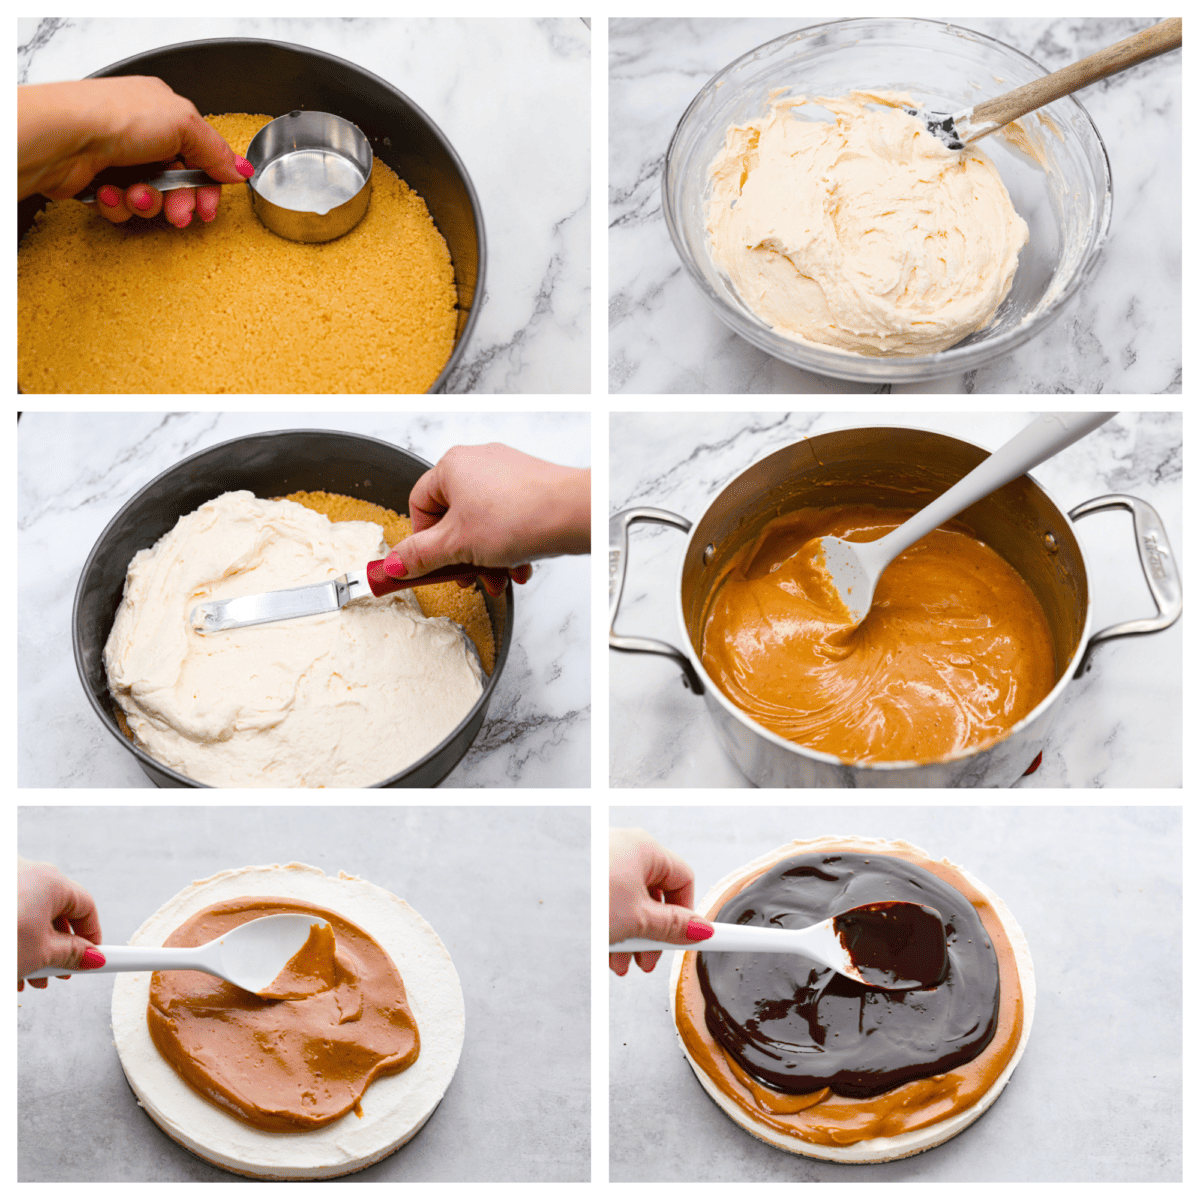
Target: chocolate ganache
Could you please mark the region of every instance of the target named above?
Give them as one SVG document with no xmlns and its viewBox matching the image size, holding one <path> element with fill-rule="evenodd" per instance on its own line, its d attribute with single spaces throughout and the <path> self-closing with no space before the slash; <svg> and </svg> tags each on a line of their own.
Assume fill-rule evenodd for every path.
<svg viewBox="0 0 1200 1200">
<path fill-rule="evenodd" d="M 762 874 L 720 908 L 716 921 L 797 928 L 815 924 L 853 907 L 883 901 L 906 901 L 935 909 L 945 926 L 949 963 L 943 982 L 933 987 L 889 992 L 859 984 L 800 955 L 702 952 L 697 955 L 698 980 L 705 999 L 705 1021 L 710 1034 L 754 1079 L 781 1092 L 800 1095 L 829 1087 L 836 1095 L 869 1098 L 909 1081 L 939 1074 L 976 1058 L 987 1046 L 995 1033 L 1000 999 L 1000 975 L 995 951 L 973 906 L 957 890 L 921 867 L 894 857 L 815 853 L 786 858 Z"/>
</svg>

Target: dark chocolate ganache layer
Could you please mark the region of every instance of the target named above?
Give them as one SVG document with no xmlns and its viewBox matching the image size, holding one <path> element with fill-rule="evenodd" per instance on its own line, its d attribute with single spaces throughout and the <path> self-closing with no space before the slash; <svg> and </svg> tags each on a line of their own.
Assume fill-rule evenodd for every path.
<svg viewBox="0 0 1200 1200">
<path fill-rule="evenodd" d="M 933 987 L 888 992 L 859 984 L 801 955 L 770 953 L 698 953 L 697 968 L 709 1033 L 754 1079 L 781 1092 L 801 1095 L 827 1087 L 840 1096 L 871 1097 L 909 1081 L 939 1074 L 976 1058 L 987 1046 L 995 1033 L 1000 997 L 999 968 L 993 946 L 972 904 L 951 886 L 921 867 L 891 856 L 819 853 L 797 855 L 775 865 L 723 905 L 716 921 L 797 929 L 813 925 L 855 906 L 882 901 L 906 901 L 934 908 L 945 924 L 949 964 L 943 982 Z"/>
</svg>

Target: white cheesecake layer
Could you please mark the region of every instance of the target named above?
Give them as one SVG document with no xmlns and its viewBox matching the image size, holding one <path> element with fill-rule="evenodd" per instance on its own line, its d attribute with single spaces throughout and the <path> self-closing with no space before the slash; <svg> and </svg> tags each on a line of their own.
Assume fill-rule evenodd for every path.
<svg viewBox="0 0 1200 1200">
<path fill-rule="evenodd" d="M 114 1040 L 124 1072 L 142 1107 L 169 1136 L 208 1162 L 239 1174 L 278 1180 L 331 1178 L 361 1170 L 403 1145 L 421 1128 L 446 1092 L 457 1067 L 464 1036 L 464 1000 L 456 970 L 438 935 L 408 904 L 383 889 L 350 875 L 327 876 L 316 867 L 294 863 L 229 870 L 193 883 L 163 905 L 129 940 L 132 945 L 159 945 L 189 917 L 213 904 L 245 896 L 280 896 L 331 909 L 370 934 L 389 955 L 400 973 L 420 1033 L 421 1049 L 417 1061 L 403 1073 L 378 1077 L 361 1097 L 362 1118 L 351 1112 L 321 1129 L 291 1133 L 261 1131 L 243 1123 L 199 1096 L 160 1055 L 150 1038 L 146 1017 L 152 972 L 120 973 L 114 988 L 112 1010 Z"/>
<path fill-rule="evenodd" d="M 728 1097 L 692 1058 L 677 1027 L 676 1038 L 704 1090 L 733 1121 L 761 1140 L 794 1154 L 841 1163 L 879 1163 L 907 1157 L 938 1145 L 961 1132 L 981 1116 L 999 1096 L 1019 1062 L 1029 1038 L 1034 1014 L 1035 988 L 1033 963 L 1024 934 L 1002 899 L 963 868 L 944 859 L 938 860 L 918 847 L 901 840 L 875 839 L 851 835 L 792 841 L 735 870 L 712 887 L 694 910 L 701 914 L 709 913 L 722 895 L 735 884 L 777 862 L 797 854 L 828 851 L 871 852 L 902 851 L 953 867 L 965 881 L 984 895 L 998 915 L 1013 950 L 1021 988 L 1023 1018 L 1020 1039 L 1010 1061 L 990 1089 L 974 1105 L 934 1125 L 890 1137 L 868 1139 L 848 1146 L 828 1146 L 787 1135 L 754 1117 Z M 674 1018 L 676 993 L 683 963 L 683 953 L 675 953 L 669 979 L 669 1005 Z"/>
</svg>

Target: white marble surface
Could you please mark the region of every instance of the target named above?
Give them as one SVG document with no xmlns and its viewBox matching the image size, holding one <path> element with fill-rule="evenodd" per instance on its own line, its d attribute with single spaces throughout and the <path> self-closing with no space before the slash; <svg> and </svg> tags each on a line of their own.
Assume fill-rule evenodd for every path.
<svg viewBox="0 0 1200 1200">
<path fill-rule="evenodd" d="M 662 961 L 649 977 L 633 967 L 625 978 L 610 977 L 610 1178 L 617 1181 L 826 1182 L 871 1184 L 1168 1182 L 1182 1179 L 1182 978 L 1176 946 L 1183 935 L 1181 808 L 1045 807 L 746 807 L 613 808 L 612 824 L 642 826 L 694 868 L 698 902 L 727 873 L 792 839 L 851 833 L 909 841 L 933 855 L 962 865 L 1004 899 L 1027 938 L 1036 974 L 1035 1017 L 1026 1051 L 1000 1098 L 975 1124 L 942 1146 L 891 1164 L 851 1166 L 808 1161 L 759 1142 L 729 1119 L 704 1093 L 678 1047 L 668 1012 L 666 973 Z M 1117 946 L 1122 970 L 1155 986 L 1094 986 L 1095 979 L 1110 980 Z"/>
<path fill-rule="evenodd" d="M 71 643 L 71 605 L 83 562 L 108 522 L 135 492 L 173 463 L 222 441 L 272 429 L 329 428 L 371 436 L 402 446 L 434 463 L 451 445 L 501 441 L 535 455 L 575 467 L 590 464 L 590 423 L 585 415 L 554 413 L 322 414 L 318 413 L 66 414 L 27 413 L 18 424 L 18 785 L 28 787 L 152 787 L 135 760 L 100 723 L 89 705 L 75 667 Z M 581 555 L 538 562 L 530 583 L 516 589 L 514 634 L 509 656 L 478 737 L 442 787 L 588 787 L 590 780 L 590 715 L 589 558 Z"/>
<path fill-rule="evenodd" d="M 457 1072 L 438 1108 L 409 1144 L 346 1182 L 421 1182 L 580 1181 L 589 1178 L 589 988 L 587 943 L 574 934 L 588 921 L 588 816 L 585 807 L 432 806 L 151 807 L 20 808 L 16 818 L 18 848 L 29 859 L 51 862 L 95 897 L 105 941 L 123 945 L 147 918 L 189 882 L 244 865 L 303 862 L 334 875 L 344 870 L 402 897 L 434 928 L 455 963 L 466 1003 L 465 1040 Z M 77 1184 L 233 1182 L 235 1177 L 198 1159 L 162 1133 L 140 1108 L 121 1070 L 110 1027 L 114 974 L 59 981 L 18 995 L 17 1069 L 19 1095 L 15 1179 Z M 535 961 L 539 987 L 533 988 L 521 966 Z M 479 936 L 481 913 L 488 916 L 488 937 Z M 530 956 L 531 933 L 541 952 Z"/>
<path fill-rule="evenodd" d="M 78 18 L 17 19 L 18 83 L 77 79 L 132 55 L 188 40 L 222 37 L 255 37 L 312 47 L 353 62 L 399 88 L 430 116 L 457 150 L 480 196 L 488 244 L 486 297 L 465 358 L 450 381 L 448 392 L 535 393 L 587 392 L 590 386 L 590 29 L 577 17 L 530 19 L 447 19 L 169 18 L 148 19 Z"/>
<path fill-rule="evenodd" d="M 884 424 L 934 429 L 995 450 L 1032 419 L 1033 413 L 795 413 L 617 414 L 611 417 L 610 514 L 635 505 L 661 507 L 696 521 L 728 482 L 753 463 L 800 437 L 833 429 Z M 1040 770 L 1020 780 L 1018 787 L 1179 787 L 1182 783 L 1182 618 L 1172 628 L 1151 636 L 1119 639 L 1095 650 L 1091 670 L 1067 688 Z M 610 651 L 610 782 L 613 787 L 749 787 L 717 743 L 704 700 L 682 686 L 682 674 L 669 659 Z M 1176 557 L 1182 562 L 1182 422 L 1180 413 L 1125 413 L 1031 472 L 1064 511 L 1101 494 L 1128 493 L 1150 502 L 1161 516 Z M 1130 518 L 1125 512 L 1104 512 L 1081 519 L 1074 528 L 1089 562 L 1093 601 L 1093 630 L 1155 613 L 1137 559 Z M 639 525 L 632 531 L 629 573 L 616 630 L 680 644 L 674 594 L 685 537 L 667 526 Z"/>
<path fill-rule="evenodd" d="M 838 393 L 877 392 L 881 388 L 819 377 L 777 361 L 728 330 L 685 272 L 668 235 L 660 206 L 663 159 L 675 125 L 694 96 L 715 73 L 747 51 L 786 32 L 829 18 L 811 17 L 610 21 L 609 35 L 610 103 L 609 226 L 609 390 L 632 393 Z M 1098 392 L 1179 393 L 1182 385 L 1181 332 L 1182 272 L 1181 241 L 1182 55 L 1176 51 L 1093 86 L 1079 95 L 1107 147 L 1114 183 L 1114 210 L 1109 239 L 1095 273 L 1055 322 L 1009 356 L 961 377 L 883 388 L 894 392 L 1083 393 Z M 1138 31 L 1160 18 L 954 18 L 954 22 L 995 36 L 1054 71 Z"/>
</svg>

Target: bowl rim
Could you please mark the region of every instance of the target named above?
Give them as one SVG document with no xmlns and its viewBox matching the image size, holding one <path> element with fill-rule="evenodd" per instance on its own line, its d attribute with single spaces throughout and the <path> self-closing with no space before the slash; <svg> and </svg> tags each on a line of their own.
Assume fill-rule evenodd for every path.
<svg viewBox="0 0 1200 1200">
<path fill-rule="evenodd" d="M 257 439 L 272 439 L 300 434 L 337 435 L 351 438 L 408 455 L 429 470 L 434 465 L 414 452 L 378 438 L 343 430 L 311 428 L 293 428 L 243 435 L 220 442 L 178 460 L 140 487 L 106 524 L 96 539 L 83 565 L 76 585 L 71 614 L 72 648 L 78 679 L 91 706 L 105 729 L 149 771 L 163 774 L 182 787 L 223 790 L 183 775 L 157 760 L 121 732 L 113 713 L 105 710 L 87 682 L 79 623 L 86 582 L 99 556 L 99 548 L 109 534 L 163 478 L 206 456 L 235 444 Z M 514 589 L 510 578 L 505 591 L 505 614 L 491 675 L 487 677 L 480 696 L 465 716 L 445 738 L 418 760 L 383 780 L 366 786 L 370 788 L 390 787 L 430 764 L 478 714 L 482 720 L 508 656 L 514 625 Z M 478 734 L 478 730 L 453 766 L 462 761 Z"/>
<path fill-rule="evenodd" d="M 1061 99 L 1075 105 L 1097 141 L 1104 185 L 1103 194 L 1098 193 L 1094 241 L 1074 275 L 1042 311 L 988 341 L 951 347 L 933 354 L 877 356 L 857 355 L 781 336 L 759 319 L 755 323 L 713 291 L 687 250 L 669 188 L 672 163 L 686 122 L 704 97 L 733 69 L 776 46 L 822 29 L 873 26 L 882 21 L 934 27 L 997 46 L 1027 62 L 1041 77 L 1051 72 L 1022 51 L 990 35 L 948 22 L 924 18 L 888 18 L 841 19 L 803 26 L 754 47 L 722 67 L 701 87 L 678 120 L 666 151 L 662 174 L 662 209 L 672 242 L 683 266 L 723 323 L 757 348 L 788 365 L 820 375 L 861 383 L 918 382 L 976 370 L 1023 345 L 1055 319 L 1096 269 L 1110 233 L 1113 204 L 1113 180 L 1108 152 L 1095 123 L 1074 92 Z M 874 370 L 862 370 L 863 364 L 872 364 Z M 793 354 L 781 353 L 794 346 Z"/>
<path fill-rule="evenodd" d="M 88 79 L 140 73 L 138 67 L 146 58 L 169 51 L 226 46 L 269 46 L 324 60 L 341 71 L 348 69 L 368 78 L 399 96 L 418 116 L 440 144 L 461 177 L 471 205 L 478 248 L 478 263 L 470 311 L 447 362 L 424 394 L 437 394 L 443 392 L 453 374 L 461 365 L 486 297 L 487 239 L 482 207 L 476 187 L 461 158 L 438 124 L 406 93 L 388 81 L 355 63 L 319 49 L 273 39 L 238 37 L 197 39 L 167 44 L 126 57 L 87 75 Z"/>
</svg>

